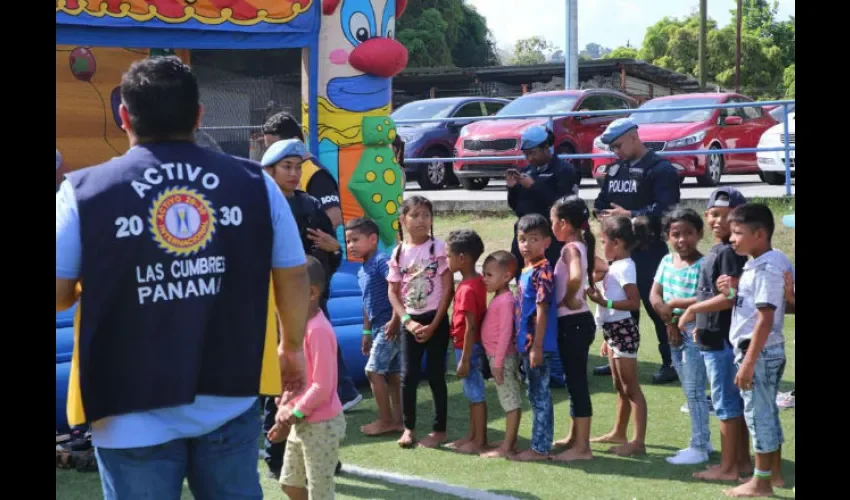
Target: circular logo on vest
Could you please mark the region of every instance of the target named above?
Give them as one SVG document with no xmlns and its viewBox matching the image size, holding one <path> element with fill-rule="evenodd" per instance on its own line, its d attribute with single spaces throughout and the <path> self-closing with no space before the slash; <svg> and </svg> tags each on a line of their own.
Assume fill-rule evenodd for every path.
<svg viewBox="0 0 850 500">
<path fill-rule="evenodd" d="M 210 204 L 203 195 L 192 189 L 185 187 L 174 187 L 165 190 L 155 199 L 150 210 L 149 220 L 151 231 L 158 246 L 168 253 L 177 256 L 186 256 L 199 252 L 209 244 L 215 231 L 215 215 Z"/>
</svg>

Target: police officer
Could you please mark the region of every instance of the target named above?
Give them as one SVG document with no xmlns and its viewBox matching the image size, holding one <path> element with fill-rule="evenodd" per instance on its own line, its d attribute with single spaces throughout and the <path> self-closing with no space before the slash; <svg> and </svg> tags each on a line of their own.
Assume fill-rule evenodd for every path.
<svg viewBox="0 0 850 500">
<path fill-rule="evenodd" d="M 542 215 L 548 220 L 551 207 L 560 198 L 566 195 L 578 194 L 580 179 L 575 169 L 569 161 L 560 159 L 553 154 L 554 134 L 544 126 L 534 126 L 527 129 L 522 133 L 520 147 L 529 164 L 521 170 L 508 169 L 506 173 L 506 183 L 508 190 L 508 203 L 518 218 L 528 214 L 536 213 Z M 554 239 L 545 253 L 553 267 L 559 257 L 563 244 Z M 517 242 L 515 225 L 511 251 L 519 263 L 523 262 Z M 517 268 L 517 278 L 521 272 L 522 264 Z"/>
<path fill-rule="evenodd" d="M 672 364 L 665 324 L 650 305 L 650 292 L 655 273 L 661 260 L 669 252 L 661 230 L 661 216 L 680 201 L 680 183 L 678 173 L 669 161 L 650 150 L 642 143 L 638 135 L 638 125 L 629 118 L 621 118 L 612 122 L 601 136 L 601 140 L 620 160 L 608 168 L 599 194 L 594 203 L 594 213 L 600 220 L 610 216 L 625 215 L 630 217 L 647 216 L 652 239 L 647 244 L 634 250 L 631 255 L 636 265 L 638 287 L 642 301 L 655 327 L 663 364 L 651 380 L 657 385 L 672 382 L 678 379 Z M 594 369 L 596 375 L 610 375 L 610 369 L 607 365 Z M 633 314 L 639 320 L 639 310 Z"/>
<path fill-rule="evenodd" d="M 100 165 L 68 173 L 56 196 L 56 309 L 68 309 L 80 298 L 75 325 L 77 335 L 68 402 L 69 424 L 90 423 L 105 500 L 132 498 L 179 498 L 186 478 L 195 498 L 263 498 L 256 461 L 261 426 L 257 419 L 257 396 L 304 390 L 303 340 L 308 306 L 306 259 L 289 206 L 271 178 L 254 162 L 217 153 L 193 143 L 201 116 L 198 84 L 189 67 L 173 56 L 136 61 L 122 77 L 119 113 L 131 147 L 127 152 Z M 284 334 L 275 353 L 276 310 L 287 312 L 281 318 Z M 274 293 L 270 296 L 270 274 Z"/>
</svg>

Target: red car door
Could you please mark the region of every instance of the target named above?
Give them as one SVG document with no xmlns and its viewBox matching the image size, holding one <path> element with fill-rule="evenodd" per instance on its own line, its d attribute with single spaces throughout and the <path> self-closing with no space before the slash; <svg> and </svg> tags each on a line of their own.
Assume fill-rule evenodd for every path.
<svg viewBox="0 0 850 500">
<path fill-rule="evenodd" d="M 740 108 L 721 108 L 719 111 L 719 128 L 718 137 L 721 141 L 721 145 L 723 149 L 735 149 L 740 148 L 745 141 L 743 140 L 745 123 L 743 110 Z M 728 153 L 724 155 L 724 171 L 731 172 L 737 171 L 742 166 L 742 154 Z M 742 121 L 741 125 L 727 124 L 725 119 L 729 117 L 739 117 Z M 735 97 L 727 97 L 721 100 L 721 103 L 735 103 L 740 101 Z"/>
<path fill-rule="evenodd" d="M 775 124 L 774 120 L 761 107 L 753 106 L 745 106 L 741 108 L 743 115 L 743 122 L 740 128 L 740 137 L 739 148 L 757 148 L 762 134 L 771 126 Z M 747 172 L 759 172 L 756 153 L 740 153 L 738 160 L 737 171 L 742 173 Z M 744 98 L 737 98 L 742 104 L 751 103 L 751 100 Z"/>
</svg>

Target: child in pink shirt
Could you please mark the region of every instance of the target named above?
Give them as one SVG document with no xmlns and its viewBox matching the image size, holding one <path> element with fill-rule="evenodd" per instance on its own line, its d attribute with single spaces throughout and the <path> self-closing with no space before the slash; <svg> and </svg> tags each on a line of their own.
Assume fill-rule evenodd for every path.
<svg viewBox="0 0 850 500">
<path fill-rule="evenodd" d="M 490 303 L 481 328 L 482 343 L 490 364 L 493 377 L 496 383 L 499 401 L 506 414 L 506 431 L 504 439 L 499 447 L 480 455 L 485 458 L 506 457 L 514 454 L 515 450 L 521 413 L 521 390 L 519 370 L 519 358 L 515 347 L 514 316 L 514 296 L 507 285 L 516 274 L 517 263 L 513 255 L 506 251 L 496 251 L 486 258 L 483 265 L 483 279 L 488 292 L 496 293 Z"/>
<path fill-rule="evenodd" d="M 325 283 L 325 272 L 320 262 L 312 256 L 307 256 L 307 265 L 310 282 L 310 311 L 304 339 L 304 348 L 307 383 L 305 391 L 296 395 L 285 393 L 281 399 L 275 424 L 267 435 L 272 443 L 287 440 L 283 469 L 280 476 L 281 487 L 289 498 L 333 498 L 335 485 L 334 476 L 338 461 L 339 443 L 345 437 L 346 425 L 337 391 L 337 340 L 331 325 L 319 306 Z"/>
</svg>

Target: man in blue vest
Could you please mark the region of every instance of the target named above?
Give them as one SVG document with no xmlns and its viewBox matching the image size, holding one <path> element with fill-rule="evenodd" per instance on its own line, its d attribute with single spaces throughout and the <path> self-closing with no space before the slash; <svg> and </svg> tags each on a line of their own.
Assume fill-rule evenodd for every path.
<svg viewBox="0 0 850 500">
<path fill-rule="evenodd" d="M 56 197 L 56 311 L 71 307 L 79 296 L 68 406 L 69 424 L 89 422 L 106 500 L 148 498 L 179 500 L 186 477 L 196 499 L 262 499 L 256 455 L 261 432 L 257 397 L 304 389 L 303 340 L 308 302 L 305 256 L 289 206 L 272 179 L 254 162 L 221 154 L 194 144 L 193 138 L 201 119 L 198 84 L 190 69 L 174 56 L 136 61 L 122 77 L 120 114 L 131 148 L 123 155 L 102 164 L 67 174 Z M 287 312 L 280 318 L 283 334 L 278 346 L 275 309 Z"/>
<path fill-rule="evenodd" d="M 637 124 L 629 118 L 622 118 L 612 122 L 601 136 L 601 140 L 620 160 L 608 168 L 599 194 L 594 203 L 594 213 L 600 220 L 610 216 L 623 215 L 631 217 L 645 216 L 650 221 L 651 241 L 632 251 L 631 258 L 635 261 L 637 285 L 644 305 L 655 328 L 663 364 L 653 376 L 652 383 L 663 384 L 675 381 L 679 378 L 672 366 L 671 352 L 667 337 L 666 326 L 650 304 L 650 292 L 656 270 L 662 259 L 669 251 L 661 230 L 661 217 L 680 202 L 680 185 L 678 172 L 667 159 L 648 149 L 639 138 Z M 610 375 L 609 365 L 595 367 L 594 373 L 598 375 Z M 639 311 L 632 314 L 639 320 Z"/>
</svg>

